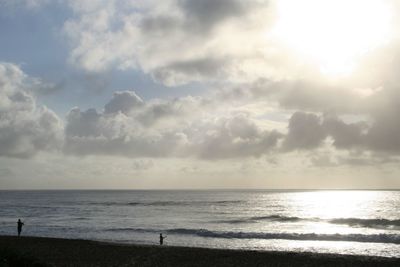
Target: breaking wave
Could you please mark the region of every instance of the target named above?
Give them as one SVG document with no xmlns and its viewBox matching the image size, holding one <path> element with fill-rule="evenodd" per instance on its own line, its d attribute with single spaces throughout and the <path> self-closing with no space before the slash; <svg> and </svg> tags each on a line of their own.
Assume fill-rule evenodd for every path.
<svg viewBox="0 0 400 267">
<path fill-rule="evenodd" d="M 396 227 L 400 227 L 400 219 L 396 219 L 392 220 L 380 218 L 365 219 L 359 218 L 336 218 L 332 219 L 310 218 L 304 218 L 287 216 L 277 215 L 271 215 L 267 216 L 260 216 L 245 218 L 237 218 L 229 220 L 222 220 L 216 222 L 233 224 L 244 223 L 253 223 L 261 221 L 291 222 L 299 222 L 303 221 L 314 222 L 324 222 L 334 224 L 342 224 L 351 226 L 355 226 L 371 228 L 382 227 L 389 227 L 393 228 Z"/>
<path fill-rule="evenodd" d="M 380 243 L 385 243 L 400 244 L 400 235 L 394 234 L 372 234 L 368 235 L 360 234 L 349 234 L 345 235 L 341 234 L 326 234 L 304 233 L 273 233 L 251 232 L 216 231 L 214 231 L 203 229 L 192 229 L 180 228 L 163 230 L 155 229 L 129 228 L 120 228 L 116 229 L 108 229 L 108 231 L 129 231 L 147 233 L 157 233 L 161 232 L 169 234 L 188 235 L 201 237 L 214 238 L 237 239 L 276 239 L 291 240 L 314 241 L 340 241 L 357 242 Z"/>
<path fill-rule="evenodd" d="M 370 219 L 350 218 L 341 218 L 337 219 L 333 219 L 329 220 L 330 223 L 337 224 L 345 224 L 353 226 L 371 227 L 380 226 L 400 226 L 400 220 L 379 219 Z"/>
</svg>

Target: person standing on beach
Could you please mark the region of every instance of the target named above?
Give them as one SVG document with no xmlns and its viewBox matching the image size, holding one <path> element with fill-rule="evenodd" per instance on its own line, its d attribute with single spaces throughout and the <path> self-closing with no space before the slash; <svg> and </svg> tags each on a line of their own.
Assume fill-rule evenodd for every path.
<svg viewBox="0 0 400 267">
<path fill-rule="evenodd" d="M 163 236 L 161 232 L 160 235 L 160 245 L 163 245 L 164 239 L 168 236 Z"/>
<path fill-rule="evenodd" d="M 18 238 L 20 235 L 22 230 L 22 226 L 25 224 L 19 219 L 18 218 L 17 226 L 18 234 Z"/>
</svg>

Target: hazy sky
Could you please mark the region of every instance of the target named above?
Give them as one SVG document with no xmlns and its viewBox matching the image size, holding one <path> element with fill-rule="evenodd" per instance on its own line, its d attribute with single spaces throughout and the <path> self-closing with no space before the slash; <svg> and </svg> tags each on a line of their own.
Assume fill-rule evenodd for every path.
<svg viewBox="0 0 400 267">
<path fill-rule="evenodd" d="M 81 0 L 0 0 L 0 189 L 81 188 L 388 188 L 400 188 L 400 40 L 399 1 L 392 0 Z"/>
</svg>

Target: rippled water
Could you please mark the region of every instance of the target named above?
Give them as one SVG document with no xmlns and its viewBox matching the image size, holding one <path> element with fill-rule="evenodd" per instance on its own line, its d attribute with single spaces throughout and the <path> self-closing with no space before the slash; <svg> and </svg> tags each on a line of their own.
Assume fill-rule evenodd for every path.
<svg viewBox="0 0 400 267">
<path fill-rule="evenodd" d="M 90 239 L 129 243 L 141 243 L 152 244 L 158 242 L 158 236 L 161 232 L 167 235 L 166 244 L 176 245 L 244 249 L 298 251 L 389 256 L 400 257 L 400 191 L 0 191 L 0 234 L 16 234 L 16 219 L 21 218 L 25 223 L 23 235 Z"/>
</svg>

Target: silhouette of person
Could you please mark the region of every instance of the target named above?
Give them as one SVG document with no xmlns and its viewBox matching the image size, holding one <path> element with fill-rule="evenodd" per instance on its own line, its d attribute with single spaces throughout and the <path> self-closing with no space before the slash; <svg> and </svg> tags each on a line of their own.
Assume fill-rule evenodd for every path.
<svg viewBox="0 0 400 267">
<path fill-rule="evenodd" d="M 168 236 L 163 236 L 161 232 L 160 235 L 160 245 L 163 245 L 164 239 Z"/>
<path fill-rule="evenodd" d="M 18 238 L 20 235 L 22 230 L 22 226 L 25 224 L 19 219 L 18 218 L 17 226 L 18 234 Z"/>
</svg>

